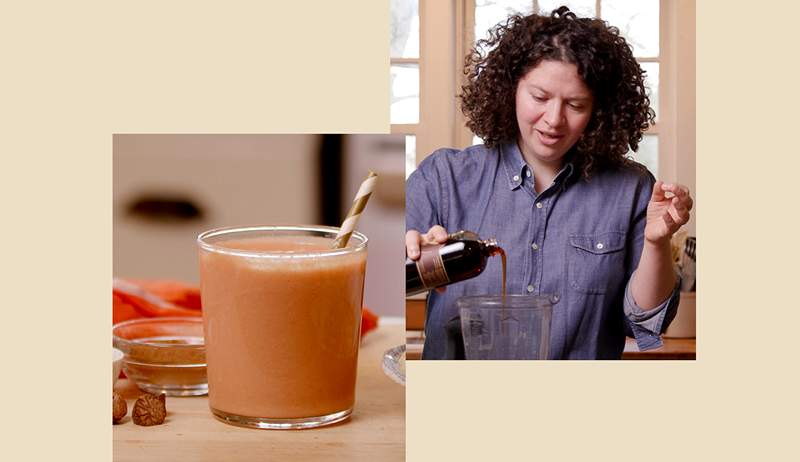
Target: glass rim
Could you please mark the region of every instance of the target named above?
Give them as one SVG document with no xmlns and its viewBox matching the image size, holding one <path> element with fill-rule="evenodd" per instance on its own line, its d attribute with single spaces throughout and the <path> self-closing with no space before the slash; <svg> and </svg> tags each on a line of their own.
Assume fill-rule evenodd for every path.
<svg viewBox="0 0 800 462">
<path fill-rule="evenodd" d="M 457 308 L 475 309 L 479 308 L 496 309 L 503 308 L 507 310 L 512 309 L 539 310 L 552 310 L 552 306 L 556 303 L 555 294 L 508 294 L 504 297 L 503 295 L 469 295 L 460 297 L 456 301 Z M 517 306 L 529 300 L 545 301 L 551 306 Z"/>
<path fill-rule="evenodd" d="M 336 235 L 339 231 L 339 227 L 316 225 L 253 225 L 249 226 L 234 226 L 217 228 L 205 231 L 199 234 L 197 238 L 197 243 L 200 248 L 206 251 L 230 255 L 249 257 L 289 259 L 329 257 L 355 253 L 365 250 L 369 239 L 363 234 L 357 231 L 353 231 L 350 239 L 356 238 L 360 241 L 356 246 L 337 249 L 296 252 L 290 251 L 266 251 L 233 249 L 216 245 L 206 240 L 212 238 L 227 235 L 233 236 L 240 233 L 255 232 L 284 232 L 288 231 L 303 232 L 318 232 Z"/>
</svg>

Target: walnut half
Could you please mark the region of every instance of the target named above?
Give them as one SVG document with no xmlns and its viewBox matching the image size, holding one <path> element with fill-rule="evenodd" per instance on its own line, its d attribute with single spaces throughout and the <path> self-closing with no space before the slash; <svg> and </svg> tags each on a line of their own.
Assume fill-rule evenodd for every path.
<svg viewBox="0 0 800 462">
<path fill-rule="evenodd" d="M 148 393 L 145 393 L 136 400 L 132 413 L 133 422 L 137 425 L 144 426 L 149 426 L 162 424 L 166 417 L 165 394 L 156 395 Z"/>
<path fill-rule="evenodd" d="M 127 406 L 126 402 L 119 393 L 113 391 L 113 396 L 112 421 L 114 424 L 119 423 L 124 417 L 127 413 Z"/>
</svg>

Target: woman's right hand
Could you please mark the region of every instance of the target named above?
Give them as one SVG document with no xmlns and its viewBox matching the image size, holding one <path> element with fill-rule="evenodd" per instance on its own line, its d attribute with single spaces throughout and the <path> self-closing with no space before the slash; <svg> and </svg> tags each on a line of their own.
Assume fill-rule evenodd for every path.
<svg viewBox="0 0 800 462">
<path fill-rule="evenodd" d="M 441 244 L 447 241 L 448 232 L 441 226 L 435 225 L 429 229 L 427 233 L 423 234 L 415 230 L 408 230 L 405 237 L 406 253 L 411 260 L 418 260 L 420 257 L 420 246 L 428 244 Z"/>
</svg>

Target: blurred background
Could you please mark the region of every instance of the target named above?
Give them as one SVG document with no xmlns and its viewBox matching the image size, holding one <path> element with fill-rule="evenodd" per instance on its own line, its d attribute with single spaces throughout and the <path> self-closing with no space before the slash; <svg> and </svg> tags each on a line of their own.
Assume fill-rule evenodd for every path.
<svg viewBox="0 0 800 462">
<path fill-rule="evenodd" d="M 125 134 L 113 136 L 113 277 L 136 279 L 169 279 L 199 285 L 195 238 L 201 232 L 215 227 L 255 224 L 318 224 L 339 226 L 360 184 L 370 169 L 378 173 L 380 180 L 356 228 L 370 238 L 365 289 L 365 305 L 380 316 L 403 316 L 405 291 L 402 274 L 404 222 L 404 174 L 405 138 L 400 135 L 160 135 Z"/>
</svg>

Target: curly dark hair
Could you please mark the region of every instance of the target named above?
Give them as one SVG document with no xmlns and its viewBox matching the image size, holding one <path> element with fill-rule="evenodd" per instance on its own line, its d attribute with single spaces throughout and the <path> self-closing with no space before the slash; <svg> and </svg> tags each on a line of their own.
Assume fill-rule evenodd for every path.
<svg viewBox="0 0 800 462">
<path fill-rule="evenodd" d="M 491 29 L 487 39 L 479 40 L 465 59 L 465 73 L 468 83 L 462 87 L 461 102 L 462 110 L 468 121 L 466 125 L 490 147 L 517 139 L 519 135 L 515 109 L 515 93 L 518 82 L 527 72 L 545 59 L 576 64 L 578 74 L 593 94 L 594 102 L 591 118 L 581 137 L 568 154 L 584 178 L 589 179 L 596 170 L 630 163 L 626 156 L 629 146 L 636 152 L 644 131 L 654 122 L 655 116 L 644 86 L 644 72 L 634 58 L 631 48 L 616 28 L 599 19 L 578 17 L 563 5 L 548 16 L 533 14 L 528 16 L 514 15 Z"/>
</svg>

